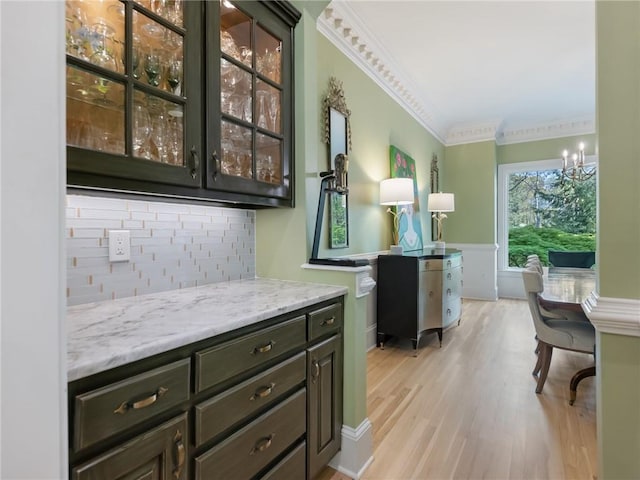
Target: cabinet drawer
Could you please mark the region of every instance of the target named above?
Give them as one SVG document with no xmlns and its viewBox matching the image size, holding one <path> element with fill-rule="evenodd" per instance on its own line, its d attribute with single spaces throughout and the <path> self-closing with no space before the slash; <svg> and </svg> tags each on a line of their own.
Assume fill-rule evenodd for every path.
<svg viewBox="0 0 640 480">
<path fill-rule="evenodd" d="M 189 399 L 190 359 L 187 358 L 149 371 L 122 381 L 76 396 L 75 401 L 74 430 L 74 447 L 77 451 L 150 418 Z"/>
<path fill-rule="evenodd" d="M 218 445 L 201 455 L 195 458 L 195 480 L 231 479 L 251 478 L 263 469 L 305 432 L 306 414 L 306 391 L 302 389 L 292 396 L 288 398 Z"/>
<path fill-rule="evenodd" d="M 313 340 L 323 335 L 335 332 L 342 328 L 343 323 L 342 306 L 340 302 L 309 313 L 308 327 L 309 331 L 309 340 Z"/>
<path fill-rule="evenodd" d="M 305 479 L 305 460 L 306 444 L 304 441 L 274 467 L 261 477 L 261 480 L 282 480 Z"/>
<path fill-rule="evenodd" d="M 460 297 L 455 297 L 450 299 L 443 303 L 442 314 L 442 324 L 443 328 L 458 320 L 460 316 L 461 312 L 461 301 Z"/>
<path fill-rule="evenodd" d="M 285 361 L 266 371 L 200 404 L 195 407 L 195 445 L 199 446 L 227 429 L 259 409 L 273 403 L 285 393 L 304 381 L 306 373 L 306 357 L 304 351 L 294 357 Z"/>
<path fill-rule="evenodd" d="M 266 329 L 234 339 L 212 348 L 195 353 L 195 364 L 196 392 L 200 392 L 234 376 L 259 365 L 288 351 L 303 346 L 306 342 L 306 316 L 300 316 Z"/>
<path fill-rule="evenodd" d="M 117 447 L 74 468 L 71 475 L 71 480 L 124 479 L 157 479 L 162 471 L 167 473 L 161 478 L 170 478 L 174 480 L 185 480 L 189 478 L 188 471 L 188 447 L 187 414 L 185 413 Z"/>
</svg>

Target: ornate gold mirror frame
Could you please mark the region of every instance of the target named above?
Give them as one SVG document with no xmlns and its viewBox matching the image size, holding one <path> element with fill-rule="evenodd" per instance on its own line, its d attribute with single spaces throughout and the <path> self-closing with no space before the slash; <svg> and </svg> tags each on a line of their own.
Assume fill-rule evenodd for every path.
<svg viewBox="0 0 640 480">
<path fill-rule="evenodd" d="M 323 99 L 324 140 L 328 147 L 328 169 L 334 170 L 334 162 L 337 155 L 342 153 L 348 156 L 351 149 L 351 138 L 350 117 L 351 111 L 347 108 L 346 101 L 341 81 L 332 76 L 329 80 L 329 88 Z M 348 195 L 341 195 L 337 193 L 331 193 L 329 197 L 329 248 L 348 248 Z"/>
</svg>

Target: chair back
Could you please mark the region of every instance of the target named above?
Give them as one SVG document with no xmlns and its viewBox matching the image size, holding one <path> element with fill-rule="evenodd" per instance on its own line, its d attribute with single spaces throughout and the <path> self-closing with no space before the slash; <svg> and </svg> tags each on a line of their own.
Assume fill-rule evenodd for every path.
<svg viewBox="0 0 640 480">
<path fill-rule="evenodd" d="M 557 251 L 549 250 L 548 255 L 549 263 L 555 267 L 591 268 L 596 262 L 595 251 Z"/>
<path fill-rule="evenodd" d="M 543 291 L 544 288 L 542 275 L 535 266 L 531 266 L 522 270 L 524 286 L 531 315 L 538 339 L 546 343 L 553 345 L 563 346 L 571 344 L 571 335 L 553 328 L 546 324 L 546 320 L 552 320 L 553 318 L 544 315 L 539 303 L 539 296 Z"/>
</svg>

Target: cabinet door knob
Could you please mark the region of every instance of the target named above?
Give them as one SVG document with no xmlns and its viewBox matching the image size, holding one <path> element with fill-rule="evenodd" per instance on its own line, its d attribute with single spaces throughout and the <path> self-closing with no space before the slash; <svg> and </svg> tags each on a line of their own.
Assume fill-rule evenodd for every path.
<svg viewBox="0 0 640 480">
<path fill-rule="evenodd" d="M 217 151 L 214 150 L 211 155 L 212 165 L 212 176 L 215 180 L 221 168 L 220 163 L 220 159 L 217 154 Z"/>
<path fill-rule="evenodd" d="M 191 155 L 191 176 L 195 179 L 197 175 L 200 165 L 199 156 L 198 158 L 197 151 L 195 145 L 193 145 L 190 151 Z"/>
<path fill-rule="evenodd" d="M 179 480 L 180 479 L 184 465 L 186 455 L 185 454 L 185 448 L 183 440 L 182 433 L 178 429 L 174 438 L 175 452 L 175 462 L 176 466 L 173 471 L 174 479 Z"/>
<path fill-rule="evenodd" d="M 318 361 L 314 359 L 312 363 L 312 365 L 314 369 L 312 376 L 312 381 L 314 384 L 317 380 L 320 374 L 320 367 Z"/>
</svg>

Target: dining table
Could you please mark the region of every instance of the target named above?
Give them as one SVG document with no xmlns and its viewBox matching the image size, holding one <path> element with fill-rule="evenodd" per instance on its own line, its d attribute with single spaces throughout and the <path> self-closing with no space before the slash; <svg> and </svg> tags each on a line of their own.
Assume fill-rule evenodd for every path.
<svg viewBox="0 0 640 480">
<path fill-rule="evenodd" d="M 544 290 L 541 294 L 542 299 L 548 301 L 580 305 L 596 288 L 596 271 L 593 269 L 562 267 L 551 267 L 546 269 L 543 278 L 543 286 Z"/>
</svg>

